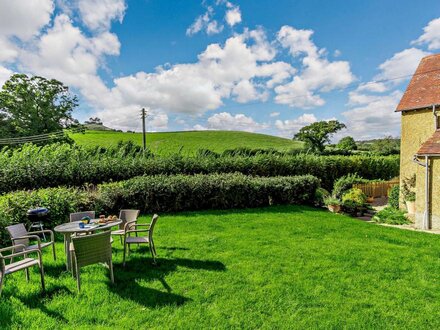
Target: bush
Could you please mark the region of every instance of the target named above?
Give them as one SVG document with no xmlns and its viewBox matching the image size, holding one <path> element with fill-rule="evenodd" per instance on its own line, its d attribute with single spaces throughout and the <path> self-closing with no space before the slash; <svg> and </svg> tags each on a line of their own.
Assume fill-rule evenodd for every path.
<svg viewBox="0 0 440 330">
<path fill-rule="evenodd" d="M 329 205 L 341 205 L 341 201 L 338 199 L 334 197 L 330 196 L 329 196 L 324 199 L 324 204 L 328 206 Z"/>
<path fill-rule="evenodd" d="M 5 235 L 5 227 L 12 224 L 25 223 L 27 228 L 29 224 L 26 214 L 29 209 L 39 207 L 47 207 L 49 210 L 49 215 L 44 227 L 51 228 L 68 220 L 69 213 L 90 208 L 91 199 L 88 193 L 82 189 L 68 188 L 47 188 L 33 191 L 20 191 L 0 196 L 0 242 L 4 242 L 9 239 L 9 235 Z"/>
<path fill-rule="evenodd" d="M 392 207 L 386 207 L 386 208 L 376 213 L 372 219 L 374 221 L 380 223 L 394 224 L 397 225 L 406 224 L 410 223 L 410 222 L 405 215 L 405 213 Z"/>
<path fill-rule="evenodd" d="M 325 189 L 320 187 L 316 190 L 315 195 L 315 205 L 320 206 L 326 205 L 326 200 L 330 195 L 330 193 Z"/>
<path fill-rule="evenodd" d="M 398 209 L 399 209 L 399 199 L 400 189 L 399 185 L 394 185 L 390 190 L 388 198 L 388 204 L 391 208 Z"/>
<path fill-rule="evenodd" d="M 361 190 L 356 188 L 352 188 L 342 196 L 342 203 L 344 211 L 352 215 L 357 215 L 360 211 L 361 215 L 367 208 L 366 201 L 367 201 L 367 197 Z"/>
<path fill-rule="evenodd" d="M 27 223 L 26 210 L 42 205 L 50 210 L 50 214 L 46 227 L 51 228 L 68 220 L 69 213 L 87 209 L 93 209 L 99 213 L 104 212 L 115 213 L 124 208 L 131 208 L 140 209 L 142 213 L 153 212 L 169 212 L 185 210 L 241 208 L 256 207 L 279 204 L 305 204 L 313 202 L 316 190 L 319 186 L 319 180 L 314 176 L 272 177 L 268 178 L 247 176 L 239 173 L 229 174 L 194 175 L 195 176 L 176 175 L 168 176 L 164 175 L 135 177 L 129 180 L 99 185 L 96 189 L 87 190 L 75 188 L 49 188 L 32 191 L 20 191 L 0 196 L 0 244 L 4 244 L 6 236 L 4 230 L 7 225 L 23 222 Z"/>
<path fill-rule="evenodd" d="M 257 207 L 280 204 L 313 203 L 315 192 L 319 185 L 319 180 L 313 176 L 275 177 L 270 178 L 245 176 L 239 173 L 233 174 L 221 174 L 187 176 L 183 175 L 165 176 L 164 175 L 139 177 L 120 182 L 98 185 L 96 208 L 109 212 L 115 212 L 121 208 L 131 208 L 140 209 L 142 213 L 161 212 L 171 212 L 185 210 L 238 208 Z"/>
<path fill-rule="evenodd" d="M 6 148 L 0 155 L 0 194 L 21 189 L 34 189 L 61 186 L 81 186 L 86 183 L 93 184 L 124 180 L 143 175 L 199 174 L 230 173 L 239 172 L 246 175 L 270 177 L 272 176 L 313 175 L 321 179 L 321 184 L 326 190 L 331 190 L 336 179 L 351 173 L 356 173 L 367 179 L 389 179 L 399 174 L 399 158 L 394 156 L 388 157 L 344 156 L 286 155 L 256 153 L 253 157 L 246 155 L 224 156 L 210 155 L 206 152 L 199 156 L 185 157 L 178 154 L 160 157 L 147 153 L 139 152 L 136 146 L 121 143 L 119 147 L 104 148 L 100 147 L 92 148 L 55 144 L 43 147 L 28 145 L 13 150 Z"/>
<path fill-rule="evenodd" d="M 342 198 L 343 195 L 348 191 L 353 188 L 353 185 L 359 183 L 365 183 L 369 181 L 361 177 L 357 174 L 356 173 L 354 174 L 350 174 L 343 176 L 336 180 L 333 189 L 333 195 L 337 198 Z"/>
</svg>

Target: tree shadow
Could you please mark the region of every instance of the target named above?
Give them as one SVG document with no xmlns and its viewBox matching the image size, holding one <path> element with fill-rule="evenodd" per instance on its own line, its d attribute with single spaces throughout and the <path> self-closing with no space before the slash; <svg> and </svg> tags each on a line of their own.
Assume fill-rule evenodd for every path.
<svg viewBox="0 0 440 330">
<path fill-rule="evenodd" d="M 66 293 L 71 294 L 72 292 L 65 286 L 54 285 L 56 286 L 52 286 L 43 293 L 38 293 L 27 295 L 23 298 L 19 298 L 21 302 L 25 305 L 30 309 L 39 309 L 45 314 L 49 317 L 53 318 L 61 322 L 66 323 L 69 321 L 63 317 L 63 315 L 55 311 L 49 310 L 45 305 L 47 301 L 53 299 L 54 296 L 61 293 Z"/>
<path fill-rule="evenodd" d="M 171 259 L 157 258 L 157 265 L 152 265 L 151 259 L 139 258 L 133 258 L 127 261 L 125 268 L 121 266 L 115 268 L 115 284 L 110 286 L 110 291 L 119 295 L 120 297 L 134 301 L 144 306 L 154 308 L 165 306 L 181 306 L 192 299 L 176 294 L 172 293 L 173 289 L 166 283 L 165 277 L 172 272 L 176 271 L 178 266 L 194 269 L 213 271 L 226 271 L 225 265 L 218 261 L 185 259 L 183 258 Z M 161 282 L 166 292 L 150 288 L 144 287 L 138 284 L 139 279 L 147 281 L 152 281 L 157 280 Z"/>
</svg>

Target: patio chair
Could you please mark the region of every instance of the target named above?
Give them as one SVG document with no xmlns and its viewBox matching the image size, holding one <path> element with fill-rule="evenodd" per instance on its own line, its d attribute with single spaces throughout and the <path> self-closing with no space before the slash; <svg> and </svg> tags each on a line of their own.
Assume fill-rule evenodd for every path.
<svg viewBox="0 0 440 330">
<path fill-rule="evenodd" d="M 22 245 L 23 247 L 17 249 L 17 251 L 39 249 L 40 250 L 47 247 L 52 246 L 53 257 L 56 261 L 56 253 L 55 248 L 54 235 L 53 231 L 49 230 L 45 230 L 28 232 L 23 223 L 16 224 L 6 227 L 6 229 L 10 236 L 14 246 Z M 40 237 L 36 234 L 41 234 L 44 233 L 50 233 L 50 242 L 41 242 Z M 36 241 L 36 244 L 30 245 L 31 240 Z M 11 262 L 14 260 L 12 258 Z"/>
<path fill-rule="evenodd" d="M 123 237 L 125 233 L 125 228 L 128 227 L 128 229 L 135 229 L 133 224 L 136 224 L 140 211 L 141 210 L 137 210 L 123 209 L 124 210 L 120 210 L 119 219 L 121 219 L 123 222 L 119 225 L 119 229 L 111 232 L 112 235 L 116 235 L 120 237 L 121 243 L 122 245 L 123 243 Z"/>
<path fill-rule="evenodd" d="M 25 245 L 19 244 L 15 244 L 15 245 L 8 247 L 0 249 L 0 295 L 1 297 L 2 290 L 6 275 L 8 275 L 18 271 L 25 270 L 26 280 L 29 281 L 29 268 L 38 265 L 40 272 L 42 289 L 43 293 L 45 291 L 44 274 L 41 251 L 37 249 L 27 250 Z M 14 257 L 19 257 L 24 255 L 23 259 L 16 262 L 12 262 Z M 28 257 L 30 253 L 37 253 L 38 257 L 37 259 Z M 11 253 L 5 256 L 1 253 L 7 251 L 11 251 Z M 11 260 L 9 264 L 4 263 L 7 258 Z M 14 252 L 18 249 L 21 249 L 21 252 Z"/>
<path fill-rule="evenodd" d="M 109 267 L 111 282 L 114 283 L 113 267 L 112 260 L 112 251 L 110 239 L 110 231 L 105 231 L 100 233 L 82 236 L 77 236 L 72 238 L 72 242 L 73 250 L 71 255 L 72 257 L 72 275 L 76 275 L 78 294 L 80 291 L 81 284 L 80 277 L 80 269 L 85 266 L 98 263 L 105 263 Z"/>
<path fill-rule="evenodd" d="M 157 255 L 155 247 L 153 238 L 154 228 L 157 221 L 159 217 L 157 214 L 154 214 L 150 224 L 133 224 L 133 229 L 129 229 L 129 225 L 125 227 L 124 240 L 123 266 L 125 266 L 127 247 L 130 254 L 130 244 L 148 244 L 153 260 L 153 264 L 156 264 L 156 259 L 155 259 Z M 137 236 L 135 237 L 131 236 L 132 233 L 147 233 L 147 236 Z M 137 229 L 143 227 L 147 227 L 143 229 Z"/>
<path fill-rule="evenodd" d="M 70 213 L 70 222 L 79 221 L 84 217 L 88 216 L 89 217 L 92 219 L 95 219 L 95 211 L 84 211 L 82 212 Z"/>
</svg>

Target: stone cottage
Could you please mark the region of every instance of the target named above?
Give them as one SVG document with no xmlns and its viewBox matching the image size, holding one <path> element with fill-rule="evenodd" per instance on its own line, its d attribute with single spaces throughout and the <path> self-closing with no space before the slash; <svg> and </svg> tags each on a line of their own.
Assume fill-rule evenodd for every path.
<svg viewBox="0 0 440 330">
<path fill-rule="evenodd" d="M 426 229 L 440 229 L 440 99 L 440 54 L 434 54 L 422 59 L 405 92 L 396 110 L 401 113 L 401 136 L 400 179 L 401 187 L 404 179 L 416 175 L 415 224 L 417 228 Z"/>
</svg>

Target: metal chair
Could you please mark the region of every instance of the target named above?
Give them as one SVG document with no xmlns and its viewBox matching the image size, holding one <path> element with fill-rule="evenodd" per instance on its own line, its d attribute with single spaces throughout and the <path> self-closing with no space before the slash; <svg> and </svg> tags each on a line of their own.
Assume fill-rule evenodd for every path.
<svg viewBox="0 0 440 330">
<path fill-rule="evenodd" d="M 40 250 L 47 247 L 52 246 L 53 257 L 56 261 L 56 253 L 55 248 L 54 235 L 53 231 L 49 230 L 36 231 L 28 232 L 25 227 L 23 223 L 7 226 L 6 229 L 10 236 L 14 246 L 22 245 L 25 248 L 18 248 L 17 251 L 22 251 L 23 249 L 26 251 L 36 249 Z M 36 234 L 41 234 L 44 233 L 50 233 L 50 241 L 42 243 L 40 237 Z M 37 244 L 30 245 L 31 240 L 37 241 Z"/>
<path fill-rule="evenodd" d="M 38 265 L 40 271 L 42 290 L 44 293 L 45 289 L 44 276 L 44 272 L 42 260 L 41 250 L 38 249 L 26 250 L 26 246 L 21 244 L 16 244 L 12 246 L 0 249 L 0 297 L 1 294 L 6 275 L 8 275 L 18 271 L 24 270 L 26 275 L 26 280 L 29 281 L 29 268 Z M 23 259 L 13 263 L 13 257 L 25 256 Z M 37 253 L 38 259 L 27 257 L 32 253 Z M 11 251 L 13 252 L 5 256 L 1 252 Z M 11 260 L 9 264 L 4 263 L 7 258 Z M 18 249 L 21 249 L 21 252 L 14 252 Z"/>
<path fill-rule="evenodd" d="M 72 237 L 72 242 L 73 250 L 71 255 L 72 257 L 72 275 L 76 275 L 78 292 L 80 292 L 81 283 L 80 278 L 80 269 L 85 266 L 98 263 L 105 263 L 109 267 L 111 282 L 114 283 L 113 267 L 112 260 L 112 251 L 110 239 L 110 231 L 104 231 L 104 232 L 95 234 Z"/>
<path fill-rule="evenodd" d="M 124 247 L 123 262 L 123 266 L 125 266 L 126 255 L 127 245 L 128 247 L 128 252 L 130 252 L 130 244 L 148 244 L 153 260 L 153 264 L 156 264 L 156 259 L 155 259 L 157 255 L 155 247 L 153 238 L 154 228 L 157 221 L 159 217 L 157 214 L 153 214 L 152 220 L 150 224 L 140 224 L 132 223 L 134 224 L 127 223 L 124 229 Z M 148 236 L 137 236 L 135 237 L 131 236 L 132 233 L 148 233 Z M 145 229 L 136 229 L 140 227 L 148 227 Z M 130 226 L 134 227 L 134 229 L 130 229 Z"/>
<path fill-rule="evenodd" d="M 112 235 L 120 236 L 121 244 L 123 244 L 123 237 L 125 233 L 125 228 L 127 223 L 129 223 L 128 229 L 135 229 L 134 225 L 137 221 L 140 211 L 141 210 L 137 210 L 123 209 L 124 210 L 120 210 L 119 219 L 121 219 L 123 222 L 119 225 L 119 229 L 111 232 Z"/>
<path fill-rule="evenodd" d="M 87 216 L 91 218 L 91 219 L 95 219 L 95 211 L 84 211 L 82 212 L 70 213 L 70 222 L 79 221 L 83 218 Z"/>
</svg>

